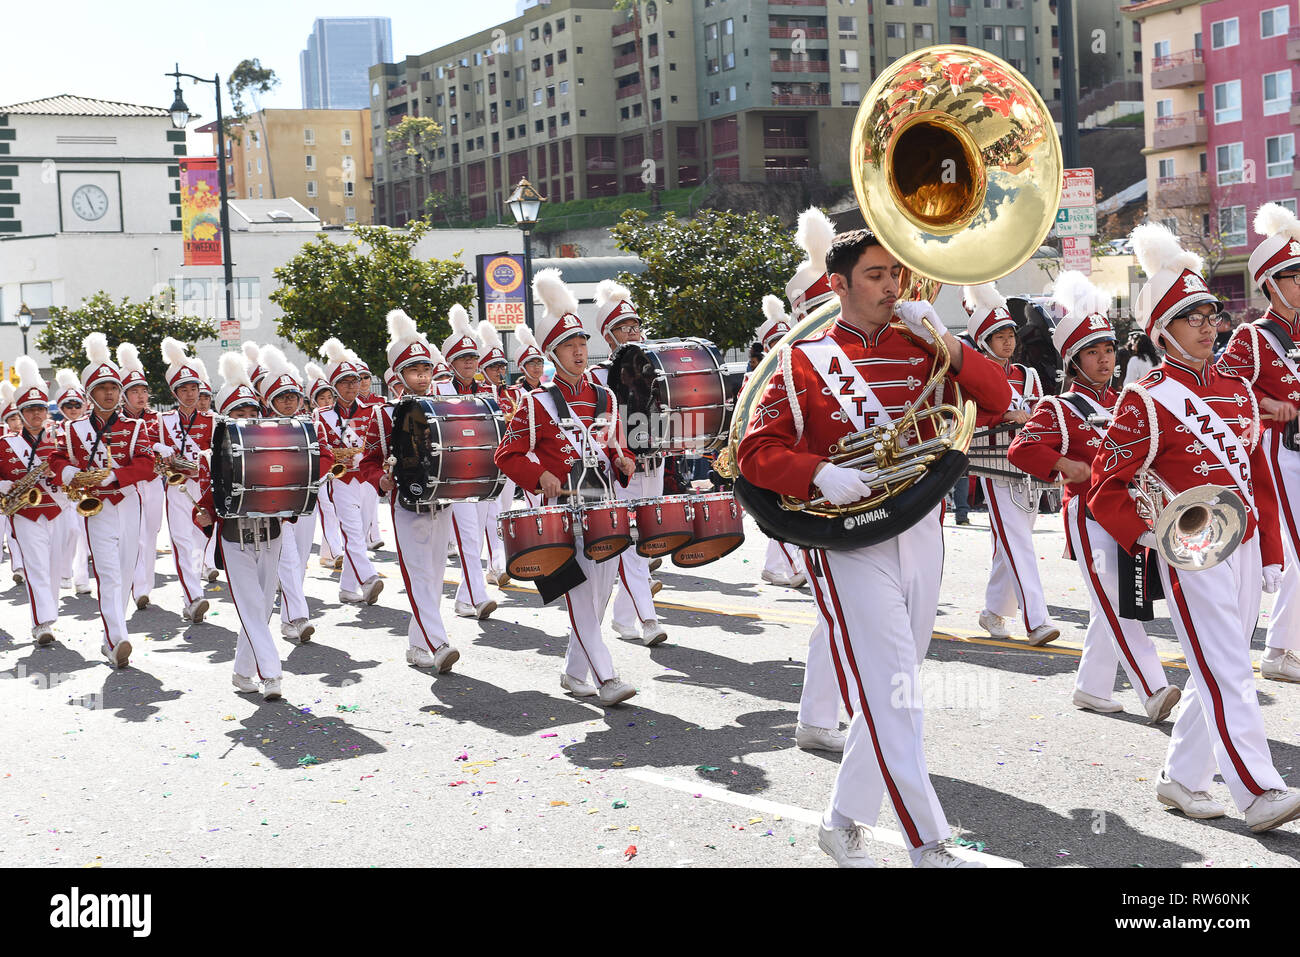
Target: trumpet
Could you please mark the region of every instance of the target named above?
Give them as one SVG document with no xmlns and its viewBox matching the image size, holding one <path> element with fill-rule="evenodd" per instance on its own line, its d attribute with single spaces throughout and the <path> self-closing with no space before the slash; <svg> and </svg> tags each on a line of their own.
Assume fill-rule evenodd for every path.
<svg viewBox="0 0 1300 957">
<path fill-rule="evenodd" d="M 14 482 L 9 492 L 0 498 L 0 515 L 12 516 L 22 509 L 39 505 L 42 500 L 42 492 L 38 485 L 39 480 L 51 470 L 48 462 L 42 462 L 38 468 L 29 472 Z"/>
<path fill-rule="evenodd" d="M 166 485 L 174 487 L 183 486 L 192 477 L 197 474 L 198 464 L 177 456 L 158 459 L 155 465 L 155 474 L 166 476 Z"/>
<path fill-rule="evenodd" d="M 331 447 L 336 463 L 330 468 L 330 475 L 335 478 L 339 478 L 353 467 L 352 460 L 364 452 L 364 447 Z"/>
<path fill-rule="evenodd" d="M 1135 500 L 1139 517 L 1148 524 L 1156 539 L 1156 550 L 1168 564 L 1178 569 L 1191 571 L 1211 568 L 1226 559 L 1240 544 L 1246 532 L 1248 519 L 1247 508 L 1240 496 L 1231 488 L 1206 484 L 1175 495 L 1153 471 L 1146 469 L 1136 474 L 1129 490 Z"/>
</svg>

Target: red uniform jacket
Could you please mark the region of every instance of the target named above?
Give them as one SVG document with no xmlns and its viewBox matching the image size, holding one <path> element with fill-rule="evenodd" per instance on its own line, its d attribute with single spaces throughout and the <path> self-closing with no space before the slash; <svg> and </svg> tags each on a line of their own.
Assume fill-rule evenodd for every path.
<svg viewBox="0 0 1300 957">
<path fill-rule="evenodd" d="M 366 451 L 361 458 L 360 471 L 362 480 L 372 485 L 383 494 L 379 487 L 379 481 L 385 473 L 385 462 L 390 453 L 392 438 L 393 406 L 386 405 L 372 407 L 372 413 L 366 425 L 365 440 Z"/>
<path fill-rule="evenodd" d="M 545 390 L 539 389 L 525 395 L 524 404 L 514 417 L 495 456 L 496 466 L 522 489 L 532 492 L 538 490 L 541 475 L 548 470 L 564 483 L 574 463 L 580 460 L 582 450 L 573 448 L 538 397 Z M 606 418 L 612 418 L 611 427 L 605 435 L 593 434 L 594 439 L 605 448 L 611 460 L 630 456 L 619 443 L 617 436 L 617 410 L 614 395 L 585 376 L 576 387 L 557 377 L 555 383 L 572 412 L 585 426 L 590 427 L 596 414 L 598 388 L 606 394 Z M 615 468 L 613 475 L 621 485 L 626 485 L 627 478 Z"/>
<path fill-rule="evenodd" d="M 783 375 L 779 365 L 757 405 L 738 451 L 738 466 L 742 475 L 755 485 L 805 500 L 814 497 L 813 475 L 819 464 L 827 460 L 833 444 L 854 430 L 834 397 L 825 393 L 826 383 L 795 344 L 791 356 L 791 368 L 803 429 L 797 427 Z M 828 331 L 870 386 L 890 416 L 896 418 L 907 404 L 920 395 L 932 364 L 932 353 L 921 342 L 887 325 L 869 335 L 839 321 Z M 977 405 L 982 417 L 999 418 L 1010 406 L 1012 397 L 1003 368 L 964 344 L 962 372 L 948 375 Z M 951 391 L 944 386 L 940 391 L 951 400 Z"/>
<path fill-rule="evenodd" d="M 90 449 L 95 445 L 95 434 L 108 421 L 95 412 L 91 416 L 65 425 L 61 440 L 51 454 L 51 466 L 59 484 L 64 485 L 79 471 L 107 466 L 107 451 L 111 449 L 114 466 L 111 483 L 106 487 L 93 490 L 92 494 L 110 504 L 119 503 L 124 498 L 121 490 L 142 481 L 148 481 L 155 477 L 155 459 L 144 421 L 118 417 L 99 444 L 93 464 L 89 462 Z"/>
<path fill-rule="evenodd" d="M 1254 389 L 1257 399 L 1268 398 L 1300 406 L 1300 385 L 1274 347 L 1274 340 L 1253 322 L 1237 326 L 1216 366 L 1221 374 L 1244 378 Z M 1299 346 L 1300 329 L 1270 309 L 1265 318 L 1274 320 L 1289 334 L 1291 341 L 1282 345 L 1289 349 Z M 1284 429 L 1287 424 L 1273 419 L 1263 419 L 1262 424 L 1265 428 Z"/>
<path fill-rule="evenodd" d="M 43 462 L 50 461 L 57 442 L 56 423 L 50 422 L 41 434 L 35 456 L 32 457 L 32 442 L 36 437 L 27 433 L 26 429 L 19 435 L 7 434 L 0 438 L 0 480 L 15 481 L 25 476 L 32 469 L 38 469 Z M 42 517 L 53 520 L 60 514 L 61 506 L 53 497 L 52 472 L 39 480 L 37 486 L 41 493 L 41 504 L 22 508 L 15 514 L 34 521 Z"/>
<path fill-rule="evenodd" d="M 185 416 L 178 409 L 154 414 L 152 426 L 157 437 L 156 452 L 161 457 L 179 456 L 190 461 L 197 461 L 200 457 L 199 452 L 210 450 L 216 418 L 212 412 L 197 411 L 191 416 Z"/>
<path fill-rule="evenodd" d="M 1031 417 L 1008 449 L 1007 456 L 1012 465 L 1044 482 L 1055 482 L 1060 476 L 1054 465 L 1062 457 L 1090 466 L 1103 441 L 1104 428 L 1095 428 L 1088 423 L 1078 409 L 1063 397 L 1047 396 L 1039 401 Z M 1097 413 L 1113 411 L 1117 398 L 1116 393 L 1105 387 L 1099 392 L 1076 380 L 1070 393 L 1086 398 Z M 1065 502 L 1077 495 L 1086 495 L 1090 487 L 1090 481 L 1066 484 L 1063 497 Z"/>
<path fill-rule="evenodd" d="M 365 448 L 365 439 L 368 423 L 373 414 L 373 408 L 356 402 L 349 408 L 337 403 L 330 408 L 314 410 L 313 416 L 319 441 L 322 447 L 322 459 L 328 446 L 331 450 L 337 447 L 354 447 Z M 361 461 L 364 457 L 364 453 L 350 458 L 348 470 L 336 480 L 344 482 L 364 480 L 361 471 Z M 333 460 L 331 452 L 331 465 Z"/>
<path fill-rule="evenodd" d="M 1125 550 L 1135 552 L 1137 539 L 1150 528 L 1139 516 L 1127 486 L 1147 461 L 1174 494 L 1205 484 L 1236 487 L 1232 478 L 1211 450 L 1189 434 L 1187 428 L 1156 400 L 1150 400 L 1156 418 L 1153 424 L 1143 395 L 1127 385 L 1119 397 L 1114 419 L 1093 462 L 1092 488 L 1087 502 L 1093 516 Z M 1276 495 L 1259 436 L 1259 412 L 1249 385 L 1239 377 L 1223 375 L 1210 364 L 1199 374 L 1169 355 L 1162 365 L 1151 371 L 1138 385 L 1144 387 L 1153 386 L 1167 376 L 1178 381 L 1203 400 L 1238 435 L 1249 456 L 1251 483 L 1257 513 L 1249 516 L 1246 540 L 1261 529 L 1260 548 L 1264 565 L 1283 563 Z"/>
</svg>

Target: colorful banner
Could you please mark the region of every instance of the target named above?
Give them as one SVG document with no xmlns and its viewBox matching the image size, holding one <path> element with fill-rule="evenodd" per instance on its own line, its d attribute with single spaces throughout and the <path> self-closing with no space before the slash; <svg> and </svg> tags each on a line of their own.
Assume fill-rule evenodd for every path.
<svg viewBox="0 0 1300 957">
<path fill-rule="evenodd" d="M 181 214 L 185 266 L 222 265 L 219 176 L 216 157 L 181 157 L 180 162 Z"/>
<path fill-rule="evenodd" d="M 529 284 L 525 281 L 523 260 L 522 256 L 502 253 L 476 256 L 479 292 L 479 300 L 482 305 L 482 317 L 490 321 L 495 328 L 512 331 L 514 326 L 525 321 L 525 298 L 529 290 Z"/>
</svg>

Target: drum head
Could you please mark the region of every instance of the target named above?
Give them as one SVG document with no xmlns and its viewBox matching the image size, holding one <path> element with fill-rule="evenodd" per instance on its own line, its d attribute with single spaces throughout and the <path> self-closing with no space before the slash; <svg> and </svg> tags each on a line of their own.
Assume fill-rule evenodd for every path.
<svg viewBox="0 0 1300 957">
<path fill-rule="evenodd" d="M 694 540 L 677 550 L 671 557 L 676 566 L 693 568 L 708 564 L 729 554 L 740 546 L 744 540 L 744 534 L 739 532 L 725 534 Z"/>
<path fill-rule="evenodd" d="M 239 427 L 235 422 L 220 418 L 215 424 L 211 446 L 212 452 L 210 466 L 214 507 L 219 516 L 229 517 L 232 513 L 233 504 L 231 490 L 236 481 L 236 464 L 232 451 L 232 440 L 238 436 Z"/>
<path fill-rule="evenodd" d="M 574 557 L 576 549 L 572 542 L 566 543 L 552 543 L 530 547 L 519 552 L 507 560 L 507 569 L 511 577 L 519 580 L 530 581 L 549 576 L 557 571 Z"/>
<path fill-rule="evenodd" d="M 656 396 L 656 366 L 640 343 L 631 342 L 622 344 L 612 356 L 608 383 L 621 409 L 629 416 L 636 415 L 639 422 L 648 423 L 652 407 L 658 412 Z M 627 430 L 627 449 L 635 455 L 651 453 L 654 449 L 654 438 L 646 426 Z M 625 420 L 625 431 L 628 424 Z"/>
<path fill-rule="evenodd" d="M 432 469 L 429 453 L 432 443 L 429 417 L 430 404 L 426 398 L 413 396 L 402 399 L 394 406 L 391 455 L 395 458 L 393 473 L 400 502 L 408 505 L 427 504 L 430 499 L 429 477 Z"/>
</svg>

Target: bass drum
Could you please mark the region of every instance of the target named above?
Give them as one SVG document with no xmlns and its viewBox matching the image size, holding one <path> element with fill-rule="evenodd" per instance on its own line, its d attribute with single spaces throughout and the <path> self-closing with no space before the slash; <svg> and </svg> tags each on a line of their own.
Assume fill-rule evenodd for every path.
<svg viewBox="0 0 1300 957">
<path fill-rule="evenodd" d="M 730 414 L 739 386 L 733 374 L 729 379 L 717 347 L 703 338 L 687 338 L 623 343 L 613 355 L 608 382 L 620 406 L 628 450 L 637 455 L 716 451 L 725 444 Z"/>
<path fill-rule="evenodd" d="M 320 483 L 320 450 L 316 432 L 312 422 L 297 418 L 221 419 L 215 423 L 212 442 L 211 472 L 214 507 L 220 518 L 290 518 L 314 511 Z"/>
<path fill-rule="evenodd" d="M 438 503 L 488 500 L 497 497 L 505 486 L 505 479 L 495 463 L 495 454 L 504 434 L 504 422 L 496 399 L 483 395 L 459 396 L 415 396 L 403 398 L 394 406 L 391 455 L 396 459 L 393 470 L 399 505 L 409 510 Z"/>
</svg>

